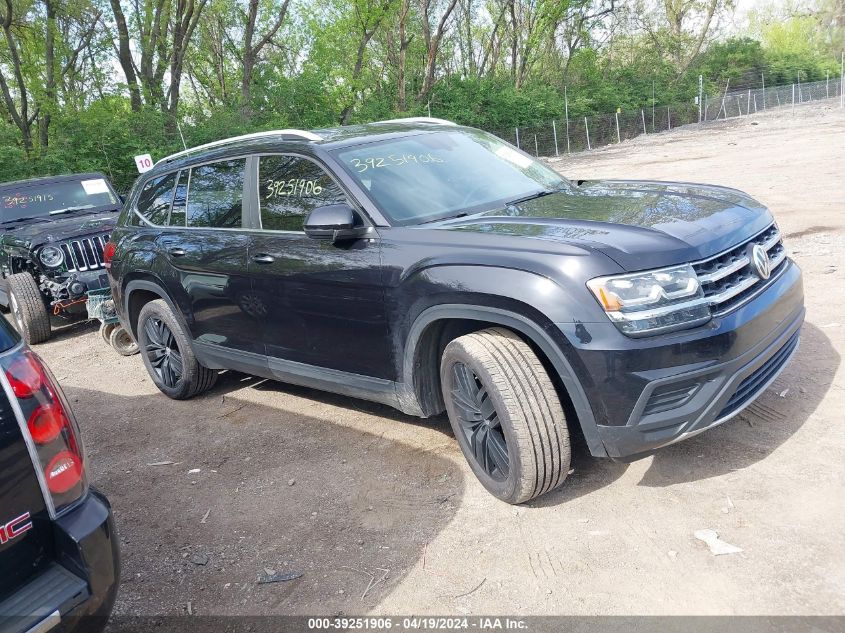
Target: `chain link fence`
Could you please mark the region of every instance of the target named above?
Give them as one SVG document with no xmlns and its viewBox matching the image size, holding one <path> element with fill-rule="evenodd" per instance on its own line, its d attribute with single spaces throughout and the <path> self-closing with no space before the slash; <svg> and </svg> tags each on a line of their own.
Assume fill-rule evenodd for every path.
<svg viewBox="0 0 845 633">
<path fill-rule="evenodd" d="M 724 119 L 749 116 L 768 110 L 797 108 L 805 104 L 826 101 L 845 108 L 841 79 L 737 90 L 728 89 L 718 94 L 703 94 L 700 106 L 696 103 L 682 103 L 648 106 L 635 111 L 622 111 L 610 114 L 556 119 L 547 123 L 490 131 L 526 152 L 538 157 L 558 156 L 615 144 L 641 135 L 667 131 L 683 125 L 702 124 Z"/>
</svg>

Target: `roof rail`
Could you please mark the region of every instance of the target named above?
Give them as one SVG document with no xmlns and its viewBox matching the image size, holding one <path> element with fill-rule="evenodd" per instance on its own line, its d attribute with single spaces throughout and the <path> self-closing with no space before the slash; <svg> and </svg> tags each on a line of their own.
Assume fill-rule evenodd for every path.
<svg viewBox="0 0 845 633">
<path fill-rule="evenodd" d="M 393 119 L 375 122 L 380 124 L 383 123 L 421 123 L 456 126 L 457 124 L 452 121 L 431 117 L 408 117 L 406 118 Z"/>
<path fill-rule="evenodd" d="M 281 136 L 287 136 L 309 141 L 318 141 L 323 140 L 321 136 L 312 132 L 295 129 L 284 129 L 252 133 L 211 142 L 178 152 L 160 159 L 155 164 L 171 161 L 198 151 L 204 150 L 227 145 L 238 141 L 268 137 Z"/>
</svg>

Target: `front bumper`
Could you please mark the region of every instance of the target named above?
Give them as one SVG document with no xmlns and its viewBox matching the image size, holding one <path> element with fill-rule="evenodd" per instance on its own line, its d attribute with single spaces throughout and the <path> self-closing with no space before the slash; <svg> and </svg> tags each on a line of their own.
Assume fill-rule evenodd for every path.
<svg viewBox="0 0 845 633">
<path fill-rule="evenodd" d="M 115 601 L 119 580 L 119 559 L 118 542 L 111 509 L 106 498 L 92 489 L 82 503 L 54 522 L 56 555 L 55 561 L 0 604 L 0 633 L 24 633 L 32 631 L 44 632 L 60 625 L 62 631 L 69 632 L 82 629 L 86 632 L 103 628 Z"/>
<path fill-rule="evenodd" d="M 583 326 L 579 336 L 561 327 L 574 344 L 573 364 L 593 410 L 597 433 L 608 456 L 625 462 L 649 455 L 660 448 L 695 435 L 728 420 L 753 402 L 777 376 L 797 349 L 804 317 L 803 292 L 800 269 L 791 261 L 781 275 L 762 293 L 735 311 L 700 328 L 652 338 L 632 339 L 620 334 L 612 324 L 589 324 L 587 340 Z"/>
</svg>

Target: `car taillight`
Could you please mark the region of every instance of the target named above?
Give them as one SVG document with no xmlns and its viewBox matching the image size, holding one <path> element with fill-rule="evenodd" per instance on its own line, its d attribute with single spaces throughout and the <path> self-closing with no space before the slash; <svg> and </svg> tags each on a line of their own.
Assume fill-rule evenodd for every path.
<svg viewBox="0 0 845 633">
<path fill-rule="evenodd" d="M 57 438 L 61 432 L 69 423 L 62 407 L 51 404 L 38 406 L 29 417 L 27 425 L 30 433 L 35 443 L 41 445 L 48 444 Z"/>
<path fill-rule="evenodd" d="M 43 374 L 39 364 L 30 359 L 32 352 L 25 351 L 20 354 L 14 356 L 12 360 L 5 369 L 6 374 L 15 396 L 18 398 L 28 398 L 34 396 L 41 388 L 43 380 Z"/>
<path fill-rule="evenodd" d="M 84 495 L 87 489 L 87 482 L 84 465 L 84 453 L 77 424 L 60 388 L 49 370 L 37 355 L 27 349 L 19 352 L 3 356 L 0 361 L 11 391 L 18 403 L 25 425 L 24 432 L 28 434 L 28 441 L 37 456 L 42 475 L 40 479 L 46 487 L 52 507 L 56 513 L 72 504 Z"/>
<path fill-rule="evenodd" d="M 116 250 L 116 247 L 114 243 L 110 241 L 107 241 L 104 247 L 103 254 L 104 266 L 109 269 Z"/>
</svg>

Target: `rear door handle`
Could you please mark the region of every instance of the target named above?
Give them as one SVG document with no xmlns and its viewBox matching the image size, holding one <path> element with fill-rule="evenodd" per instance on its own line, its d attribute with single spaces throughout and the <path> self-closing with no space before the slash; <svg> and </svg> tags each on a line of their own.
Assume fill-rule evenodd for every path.
<svg viewBox="0 0 845 633">
<path fill-rule="evenodd" d="M 252 257 L 253 261 L 260 264 L 269 264 L 274 262 L 275 258 L 270 255 L 261 253 L 263 254 L 257 254 Z"/>
<path fill-rule="evenodd" d="M 181 257 L 185 255 L 186 255 L 186 251 L 182 248 L 178 247 L 174 247 L 169 249 L 169 254 L 174 257 Z"/>
</svg>

